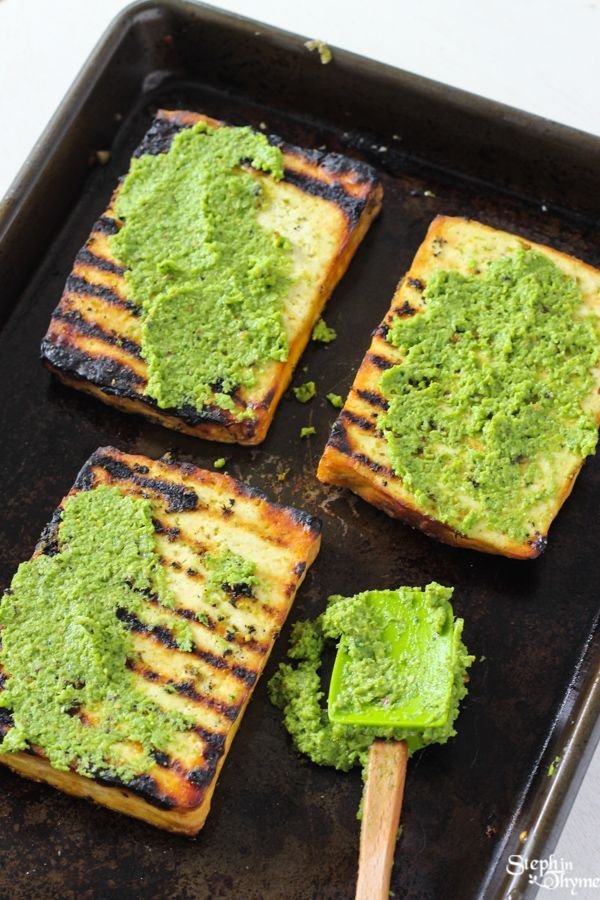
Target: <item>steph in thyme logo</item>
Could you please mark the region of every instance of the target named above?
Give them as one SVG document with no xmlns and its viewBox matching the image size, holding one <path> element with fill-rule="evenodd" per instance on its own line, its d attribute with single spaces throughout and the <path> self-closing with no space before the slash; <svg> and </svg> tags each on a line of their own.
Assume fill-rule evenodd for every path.
<svg viewBox="0 0 600 900">
<path fill-rule="evenodd" d="M 508 874 L 517 876 L 526 874 L 529 884 L 534 885 L 541 889 L 556 891 L 561 890 L 561 896 L 578 896 L 581 890 L 587 890 L 594 889 L 600 891 L 600 876 L 578 876 L 573 873 L 573 863 L 561 857 L 557 857 L 553 854 L 546 858 L 537 859 L 518 854 L 514 854 L 509 857 L 506 869 Z"/>
</svg>

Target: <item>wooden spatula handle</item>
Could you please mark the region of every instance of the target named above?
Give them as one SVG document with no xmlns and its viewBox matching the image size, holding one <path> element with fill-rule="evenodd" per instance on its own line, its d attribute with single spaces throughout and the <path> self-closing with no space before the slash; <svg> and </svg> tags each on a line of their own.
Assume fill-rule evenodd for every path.
<svg viewBox="0 0 600 900">
<path fill-rule="evenodd" d="M 408 755 L 408 749 L 405 741 L 391 741 L 377 740 L 370 746 L 364 795 L 360 847 L 359 868 L 356 893 L 356 900 L 387 900 L 403 797 Z"/>
</svg>

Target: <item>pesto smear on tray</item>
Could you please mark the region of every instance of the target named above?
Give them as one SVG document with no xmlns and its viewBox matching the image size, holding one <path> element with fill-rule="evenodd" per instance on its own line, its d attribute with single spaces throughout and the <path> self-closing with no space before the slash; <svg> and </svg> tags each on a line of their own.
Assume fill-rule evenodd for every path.
<svg viewBox="0 0 600 900">
<path fill-rule="evenodd" d="M 582 404 L 595 389 L 591 370 L 600 356 L 600 335 L 596 315 L 587 314 L 577 282 L 563 274 L 553 261 L 538 252 L 521 250 L 487 264 L 481 274 L 465 275 L 455 271 L 436 270 L 424 290 L 424 311 L 412 316 L 394 320 L 386 339 L 400 351 L 404 361 L 381 375 L 380 388 L 390 405 L 378 420 L 387 441 L 394 470 L 425 510 L 460 532 L 467 533 L 479 525 L 495 529 L 520 542 L 533 534 L 532 510 L 554 499 L 564 479 L 564 463 L 553 468 L 551 459 L 569 453 L 574 460 L 594 453 L 598 436 L 594 414 Z"/>
<path fill-rule="evenodd" d="M 192 725 L 181 712 L 162 709 L 136 686 L 136 677 L 125 664 L 136 656 L 131 633 L 126 628 L 126 619 L 134 615 L 150 627 L 167 625 L 181 651 L 192 650 L 191 627 L 160 608 L 175 606 L 158 553 L 152 519 L 153 505 L 149 500 L 123 495 L 115 487 L 99 486 L 92 491 L 75 494 L 66 500 L 58 530 L 58 551 L 52 555 L 42 554 L 20 565 L 10 587 L 0 601 L 0 662 L 8 677 L 0 694 L 0 705 L 11 711 L 13 724 L 0 744 L 0 753 L 25 750 L 30 744 L 40 746 L 55 769 L 66 770 L 72 765 L 82 776 L 116 776 L 127 782 L 153 767 L 152 751 L 166 750 L 178 733 Z M 149 623 L 145 621 L 148 595 L 158 598 L 160 606 Z M 123 741 L 139 744 L 137 753 L 123 752 Z M 85 724 L 80 712 L 94 724 Z"/>
<path fill-rule="evenodd" d="M 369 706 L 378 697 L 392 702 L 410 695 L 419 681 L 425 660 L 409 653 L 399 661 L 392 661 L 384 635 L 386 622 L 381 620 L 381 607 L 396 601 L 399 619 L 411 615 L 411 608 L 416 605 L 429 610 L 433 627 L 442 629 L 453 616 L 450 600 L 453 590 L 433 582 L 424 588 L 402 587 L 394 591 L 369 591 L 350 597 L 332 596 L 324 613 L 315 620 L 295 623 L 288 654 L 293 663 L 282 663 L 269 685 L 270 699 L 284 714 L 284 723 L 298 750 L 308 755 L 313 762 L 346 771 L 356 765 L 365 765 L 370 745 L 376 737 L 407 741 L 410 753 L 432 743 L 444 743 L 456 734 L 454 727 L 461 699 L 466 695 L 466 673 L 473 661 L 460 637 L 463 621 L 457 620 L 457 646 L 448 715 L 444 725 L 417 729 L 346 725 L 330 721 L 324 702 L 325 695 L 320 671 L 327 646 L 332 648 L 342 635 L 354 648 L 349 684 L 354 683 L 352 703 Z"/>
<path fill-rule="evenodd" d="M 146 392 L 163 408 L 213 404 L 233 412 L 238 409 L 231 395 L 237 388 L 254 386 L 260 365 L 287 359 L 288 345 L 282 314 L 284 301 L 293 279 L 290 241 L 260 225 L 259 216 L 265 193 L 260 178 L 241 167 L 244 163 L 279 180 L 284 176 L 282 151 L 250 128 L 214 127 L 199 123 L 176 134 L 168 152 L 135 158 L 116 198 L 115 213 L 124 224 L 110 240 L 111 251 L 126 270 L 125 277 L 131 299 L 140 306 L 142 317 L 142 355 L 147 363 L 149 376 Z"/>
</svg>

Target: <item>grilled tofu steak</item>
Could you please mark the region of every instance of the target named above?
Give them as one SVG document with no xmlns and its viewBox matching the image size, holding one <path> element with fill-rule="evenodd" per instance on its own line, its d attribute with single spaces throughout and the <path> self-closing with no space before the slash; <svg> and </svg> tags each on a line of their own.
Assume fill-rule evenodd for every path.
<svg viewBox="0 0 600 900">
<path fill-rule="evenodd" d="M 317 473 L 320 481 L 348 488 L 387 513 L 446 543 L 516 558 L 535 558 L 545 548 L 549 526 L 570 493 L 585 457 L 594 452 L 600 418 L 600 388 L 599 359 L 600 271 L 557 251 L 463 218 L 435 218 L 408 272 L 398 286 L 388 313 L 376 331 L 321 459 Z"/>
<path fill-rule="evenodd" d="M 307 571 L 320 549 L 320 522 L 298 510 L 273 504 L 260 492 L 228 476 L 163 459 L 157 461 L 103 447 L 93 454 L 46 528 L 31 560 L 19 569 L 0 606 L 0 761 L 21 774 L 172 831 L 193 836 L 205 823 L 219 772 L 254 688 Z"/>
<path fill-rule="evenodd" d="M 262 259 L 239 259 L 237 265 L 263 279 L 265 300 L 271 310 L 261 318 L 255 303 L 251 316 L 244 305 L 255 288 L 252 280 L 232 285 L 231 273 L 240 254 L 235 248 L 236 230 L 241 251 L 247 247 L 242 232 L 248 221 L 240 220 L 240 229 L 228 226 L 227 215 L 238 215 L 243 203 L 230 195 L 232 213 L 222 212 L 223 221 L 203 223 L 185 251 L 181 249 L 176 217 L 155 238 L 172 246 L 172 258 L 157 260 L 154 283 L 143 280 L 142 268 L 155 255 L 153 249 L 133 248 L 131 239 L 119 235 L 120 259 L 112 248 L 120 229 L 131 224 L 129 215 L 118 214 L 119 204 L 131 201 L 130 178 L 139 176 L 141 158 L 149 171 L 148 157 L 154 157 L 156 172 L 171 153 L 182 153 L 182 138 L 199 129 L 237 131 L 209 117 L 192 112 L 160 110 L 135 154 L 129 176 L 116 190 L 104 215 L 97 221 L 85 246 L 80 250 L 42 344 L 42 360 L 64 382 L 123 410 L 139 413 L 170 428 L 208 439 L 252 445 L 264 440 L 276 408 L 327 301 L 381 206 L 382 189 L 371 166 L 337 154 L 302 149 L 247 130 L 279 156 L 283 170 L 277 177 L 266 171 L 267 163 L 240 158 L 237 174 L 249 178 L 258 199 L 245 216 L 255 216 L 263 247 L 287 273 L 266 274 Z M 187 277 L 189 326 L 166 340 L 168 315 L 163 307 L 177 277 Z M 208 207 L 212 218 L 227 208 L 228 190 L 222 196 L 209 179 L 197 201 L 200 212 Z M 172 216 L 184 202 L 194 202 L 197 178 L 190 178 L 189 191 L 180 182 L 168 213 Z M 202 387 L 184 382 L 196 366 Z M 125 266 L 122 253 L 129 246 L 135 262 Z M 160 221 L 163 216 L 152 207 L 147 219 Z M 165 391 L 163 381 L 168 377 L 176 385 Z M 258 344 L 258 356 L 250 354 L 253 340 Z M 190 357 L 176 361 L 183 347 Z M 212 360 L 210 373 L 202 360 Z M 200 300 L 208 313 L 197 311 Z M 256 337 L 261 328 L 266 338 Z M 229 180 L 229 189 L 239 185 Z"/>
</svg>

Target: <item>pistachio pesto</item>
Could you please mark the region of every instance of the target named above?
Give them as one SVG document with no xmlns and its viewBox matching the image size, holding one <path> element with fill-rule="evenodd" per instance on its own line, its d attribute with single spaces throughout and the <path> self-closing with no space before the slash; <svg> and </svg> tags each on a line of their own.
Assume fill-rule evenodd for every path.
<svg viewBox="0 0 600 900">
<path fill-rule="evenodd" d="M 65 770 L 72 766 L 81 776 L 115 776 L 127 782 L 151 768 L 153 751 L 166 751 L 178 733 L 193 724 L 180 712 L 163 710 L 139 689 L 129 665 L 137 657 L 132 636 L 125 623 L 134 616 L 150 628 L 167 624 L 182 649 L 192 649 L 191 628 L 177 637 L 170 625 L 175 617 L 159 613 L 146 623 L 147 597 L 156 599 L 160 607 L 172 608 L 175 603 L 156 549 L 152 502 L 121 494 L 115 487 L 99 486 L 93 490 L 74 495 L 66 500 L 58 530 L 58 551 L 53 555 L 41 554 L 20 566 L 0 603 L 1 663 L 7 675 L 0 703 L 11 712 L 13 724 L 0 744 L 0 753 L 25 750 L 31 745 L 40 746 L 54 768 Z M 137 743 L 138 753 L 123 752 L 123 743 Z"/>
<path fill-rule="evenodd" d="M 324 704 L 324 690 L 320 672 L 324 651 L 343 635 L 351 635 L 354 642 L 362 646 L 359 680 L 356 686 L 365 702 L 372 702 L 373 697 L 396 696 L 404 690 L 412 690 L 411 683 L 424 660 L 406 658 L 403 672 L 392 670 L 381 657 L 380 651 L 385 649 L 382 633 L 383 629 L 370 612 L 374 601 L 393 592 L 369 591 L 348 598 L 336 596 L 330 597 L 325 612 L 315 620 L 295 623 L 287 656 L 296 664 L 282 663 L 268 685 L 272 702 L 283 711 L 285 725 L 299 751 L 308 755 L 313 762 L 346 771 L 356 765 L 365 765 L 370 745 L 376 737 L 407 741 L 410 753 L 432 743 L 444 743 L 455 734 L 454 723 L 458 714 L 460 701 L 466 694 L 466 672 L 473 661 L 459 637 L 455 662 L 448 717 L 443 725 L 419 729 L 345 725 L 331 722 Z M 433 616 L 446 615 L 452 590 L 432 582 L 423 589 L 403 587 L 395 591 L 402 606 L 406 607 L 417 594 L 429 605 Z"/>
<path fill-rule="evenodd" d="M 266 194 L 260 180 L 241 167 L 242 162 L 279 180 L 283 175 L 283 157 L 280 149 L 249 128 L 211 127 L 201 122 L 176 134 L 168 152 L 135 158 L 116 198 L 115 211 L 123 226 L 110 240 L 112 252 L 125 269 L 128 292 L 141 311 L 141 349 L 148 368 L 147 393 L 163 408 L 214 404 L 242 416 L 231 395 L 237 388 L 252 388 L 262 365 L 287 359 L 288 343 L 283 318 L 284 300 L 292 283 L 291 245 L 285 237 L 260 225 L 259 214 Z"/>
<path fill-rule="evenodd" d="M 402 353 L 402 363 L 387 370 L 380 378 L 380 388 L 389 406 L 377 421 L 386 438 L 393 469 L 426 512 L 464 534 L 479 526 L 495 529 L 520 542 L 535 534 L 532 510 L 555 498 L 565 478 L 564 467 L 552 462 L 563 451 L 582 458 L 594 452 L 598 438 L 595 417 L 582 403 L 595 390 L 591 368 L 598 363 L 600 344 L 597 318 L 587 313 L 577 281 L 563 274 L 553 261 L 538 252 L 521 250 L 487 264 L 480 274 L 464 275 L 456 271 L 437 270 L 424 289 L 424 311 L 394 320 L 386 339 Z"/>
<path fill-rule="evenodd" d="M 221 593 L 251 596 L 253 589 L 258 583 L 255 563 L 229 550 L 225 550 L 218 553 L 207 553 L 202 559 L 207 572 L 205 585 L 207 594 L 210 597 Z"/>
<path fill-rule="evenodd" d="M 314 381 L 309 381 L 299 386 L 292 388 L 295 398 L 298 402 L 305 403 L 311 400 L 316 394 L 316 386 Z"/>
<path fill-rule="evenodd" d="M 339 394 L 331 393 L 326 394 L 326 398 L 333 407 L 341 409 L 344 404 L 343 398 Z"/>
<path fill-rule="evenodd" d="M 328 344 L 334 341 L 337 337 L 337 333 L 334 328 L 328 326 L 323 318 L 319 318 L 312 331 L 312 341 Z"/>
</svg>

